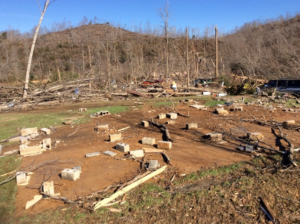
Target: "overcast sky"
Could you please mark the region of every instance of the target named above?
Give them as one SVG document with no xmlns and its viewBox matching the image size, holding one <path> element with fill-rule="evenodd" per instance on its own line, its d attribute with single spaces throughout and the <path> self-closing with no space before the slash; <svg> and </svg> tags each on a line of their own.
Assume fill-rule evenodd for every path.
<svg viewBox="0 0 300 224">
<path fill-rule="evenodd" d="M 286 12 L 292 15 L 300 11 L 300 0 L 169 0 L 169 5 L 172 16 L 170 22 L 170 26 L 183 29 L 187 26 L 191 28 L 199 28 L 202 33 L 205 27 L 211 27 L 217 25 L 221 32 L 227 32 L 246 23 L 255 20 L 263 20 L 267 18 L 275 18 L 281 15 L 286 16 Z M 71 22 L 74 27 L 86 16 L 89 19 L 98 18 L 98 23 L 107 22 L 119 24 L 130 30 L 132 27 L 141 25 L 144 26 L 149 22 L 152 27 L 161 25 L 161 19 L 158 14 L 159 9 L 166 3 L 166 0 L 55 0 L 49 7 L 46 12 L 42 25 L 51 28 L 52 23 L 59 23 L 63 21 Z M 40 13 L 38 5 L 36 0 L 0 0 L 0 31 L 12 29 L 17 29 L 23 32 L 29 31 L 38 24 Z M 39 0 L 42 8 L 46 0 Z"/>
</svg>

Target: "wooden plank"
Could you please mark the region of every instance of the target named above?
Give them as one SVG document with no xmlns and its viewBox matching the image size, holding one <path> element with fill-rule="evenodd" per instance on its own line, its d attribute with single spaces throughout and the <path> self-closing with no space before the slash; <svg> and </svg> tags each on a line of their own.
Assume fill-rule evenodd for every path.
<svg viewBox="0 0 300 224">
<path fill-rule="evenodd" d="M 164 166 L 159 169 L 140 179 L 132 184 L 127 186 L 121 190 L 115 193 L 108 198 L 104 199 L 96 204 L 94 207 L 94 210 L 98 209 L 104 206 L 111 201 L 124 194 L 136 187 L 150 179 L 154 177 L 155 176 L 159 175 L 161 173 L 166 170 L 167 166 Z"/>
<path fill-rule="evenodd" d="M 144 152 L 147 153 L 161 153 L 165 151 L 161 149 L 151 148 L 143 148 Z"/>
</svg>

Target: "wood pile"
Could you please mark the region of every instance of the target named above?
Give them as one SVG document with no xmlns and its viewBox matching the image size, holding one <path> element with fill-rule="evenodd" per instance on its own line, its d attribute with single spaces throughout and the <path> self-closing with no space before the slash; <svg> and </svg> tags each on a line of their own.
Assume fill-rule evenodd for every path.
<svg viewBox="0 0 300 224">
<path fill-rule="evenodd" d="M 132 96 L 137 97 L 152 98 L 178 96 L 187 96 L 200 95 L 205 91 L 210 91 L 203 87 L 185 87 L 182 85 L 178 85 L 178 90 L 174 92 L 168 85 L 156 87 L 150 86 L 147 88 L 141 88 L 137 85 L 131 85 L 117 86 L 117 88 L 111 88 L 111 90 L 100 90 L 99 85 L 102 81 L 95 78 L 89 78 L 87 79 L 82 79 L 66 82 L 57 81 L 52 83 L 49 80 L 46 84 L 38 86 L 31 84 L 29 85 L 28 94 L 26 99 L 23 98 L 23 87 L 0 86 L 0 111 L 17 110 L 24 110 L 38 106 L 51 105 L 57 105 L 62 103 L 67 104 L 72 103 L 94 101 L 107 101 L 119 97 L 128 97 Z M 218 89 L 211 93 L 223 92 L 222 89 Z"/>
</svg>

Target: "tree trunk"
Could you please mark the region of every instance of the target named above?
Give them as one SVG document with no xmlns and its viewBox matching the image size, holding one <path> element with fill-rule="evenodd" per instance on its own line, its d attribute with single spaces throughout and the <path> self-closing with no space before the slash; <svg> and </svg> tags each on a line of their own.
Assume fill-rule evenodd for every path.
<svg viewBox="0 0 300 224">
<path fill-rule="evenodd" d="M 38 26 L 37 27 L 34 36 L 30 53 L 28 60 L 28 63 L 26 73 L 25 83 L 23 95 L 23 98 L 27 98 L 28 88 L 30 72 L 32 59 L 34 49 L 36 41 L 40 26 L 42 22 L 44 15 L 49 4 L 49 1 L 51 0 L 47 0 L 47 2 L 45 4 L 43 12 L 42 11 Z"/>
</svg>

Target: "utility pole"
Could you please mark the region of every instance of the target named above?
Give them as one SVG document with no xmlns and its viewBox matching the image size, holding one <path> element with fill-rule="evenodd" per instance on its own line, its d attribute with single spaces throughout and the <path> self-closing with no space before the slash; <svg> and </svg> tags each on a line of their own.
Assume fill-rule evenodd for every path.
<svg viewBox="0 0 300 224">
<path fill-rule="evenodd" d="M 187 77 L 187 87 L 189 87 L 189 81 L 190 83 L 189 79 L 189 75 L 188 60 L 188 28 L 186 28 L 186 63 Z"/>
<path fill-rule="evenodd" d="M 215 63 L 215 78 L 218 78 L 219 74 L 218 73 L 218 42 L 217 38 L 218 34 L 217 26 L 215 26 L 215 56 L 216 54 Z"/>
</svg>

